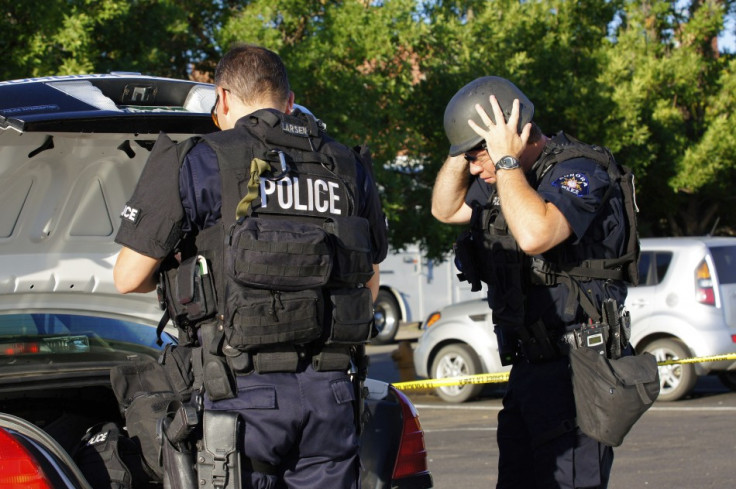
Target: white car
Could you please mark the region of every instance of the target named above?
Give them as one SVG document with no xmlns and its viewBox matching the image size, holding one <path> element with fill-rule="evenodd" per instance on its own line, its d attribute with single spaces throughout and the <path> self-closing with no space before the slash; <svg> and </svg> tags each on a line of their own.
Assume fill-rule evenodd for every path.
<svg viewBox="0 0 736 489">
<path fill-rule="evenodd" d="M 673 238 L 645 238 L 641 240 L 640 285 L 629 289 L 626 305 L 631 314 L 631 342 L 637 351 L 650 351 L 659 361 L 736 353 L 736 237 L 678 237 Z M 423 325 L 424 331 L 418 341 L 414 354 L 415 370 L 419 377 L 434 378 L 501 372 L 510 368 L 501 366 L 490 311 L 484 299 L 454 304 L 430 315 Z M 732 360 L 660 366 L 661 388 L 658 400 L 674 401 L 687 395 L 693 388 L 699 376 L 716 373 L 726 387 L 736 390 L 736 363 Z M 440 387 L 435 390 L 439 396 L 449 402 L 464 402 L 477 396 L 484 387 L 478 383 L 459 386 Z"/>
</svg>

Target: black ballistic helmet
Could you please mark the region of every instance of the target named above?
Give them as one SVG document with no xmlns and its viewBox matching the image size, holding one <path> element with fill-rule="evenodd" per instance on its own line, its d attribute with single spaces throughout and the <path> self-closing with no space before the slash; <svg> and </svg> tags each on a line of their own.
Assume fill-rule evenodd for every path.
<svg viewBox="0 0 736 489">
<path fill-rule="evenodd" d="M 483 140 L 467 123 L 470 118 L 483 128 L 483 123 L 475 108 L 475 104 L 480 104 L 495 124 L 495 120 L 489 99 L 490 95 L 495 95 L 507 121 L 510 115 L 514 99 L 519 99 L 520 113 L 518 129 L 519 133 L 525 125 L 531 121 L 534 113 L 534 106 L 524 93 L 508 80 L 495 76 L 487 76 L 476 79 L 463 87 L 452 97 L 446 108 L 444 116 L 444 129 L 451 145 L 449 155 L 456 156 L 466 152 L 481 144 Z"/>
</svg>

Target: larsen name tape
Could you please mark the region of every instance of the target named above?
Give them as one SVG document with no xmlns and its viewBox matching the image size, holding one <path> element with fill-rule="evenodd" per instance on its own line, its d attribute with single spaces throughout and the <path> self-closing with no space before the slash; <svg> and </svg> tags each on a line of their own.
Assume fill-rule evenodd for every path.
<svg viewBox="0 0 736 489">
<path fill-rule="evenodd" d="M 393 383 L 392 386 L 400 390 L 426 390 L 441 387 L 469 385 L 470 384 L 501 383 L 508 381 L 509 375 L 508 371 L 500 373 L 489 373 L 467 376 L 432 379 L 417 381 Z M 681 359 L 675 359 L 659 361 L 657 366 L 664 366 L 682 364 L 702 363 L 732 360 L 736 360 L 736 353 L 731 353 L 727 354 Z"/>
</svg>

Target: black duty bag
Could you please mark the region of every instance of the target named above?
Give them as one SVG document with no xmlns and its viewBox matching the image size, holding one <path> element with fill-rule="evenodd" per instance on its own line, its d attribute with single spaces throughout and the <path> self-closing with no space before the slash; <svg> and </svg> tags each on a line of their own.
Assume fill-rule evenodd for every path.
<svg viewBox="0 0 736 489">
<path fill-rule="evenodd" d="M 192 351 L 190 347 L 172 346 L 167 348 L 163 358 L 163 365 L 152 359 L 148 360 L 142 358 L 129 364 L 120 365 L 111 369 L 110 377 L 113 390 L 125 418 L 126 428 L 131 440 L 138 444 L 144 463 L 144 468 L 157 480 L 163 480 L 163 471 L 161 455 L 161 446 L 156 437 L 156 430 L 160 420 L 167 414 L 167 408 L 172 401 L 185 401 L 190 397 L 193 378 L 190 364 Z"/>
<path fill-rule="evenodd" d="M 583 433 L 604 444 L 615 447 L 621 444 L 625 436 L 636 422 L 652 404 L 657 397 L 660 389 L 657 362 L 654 356 L 648 353 L 632 356 L 627 356 L 614 360 L 609 359 L 590 348 L 582 347 L 570 350 L 570 362 L 578 425 Z"/>
<path fill-rule="evenodd" d="M 77 465 L 93 489 L 128 489 L 147 486 L 148 479 L 142 465 L 141 453 L 135 442 L 127 437 L 117 424 L 110 422 L 98 424 L 88 429 L 86 433 L 73 453 L 73 457 Z"/>
</svg>

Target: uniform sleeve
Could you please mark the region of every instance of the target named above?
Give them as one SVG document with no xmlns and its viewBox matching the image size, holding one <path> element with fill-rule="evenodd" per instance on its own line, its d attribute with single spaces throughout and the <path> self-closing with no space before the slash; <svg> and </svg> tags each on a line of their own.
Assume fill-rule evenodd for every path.
<svg viewBox="0 0 736 489">
<path fill-rule="evenodd" d="M 589 159 L 578 158 L 559 163 L 553 167 L 548 174 L 544 176 L 537 190 L 544 200 L 555 205 L 563 214 L 572 228 L 578 241 L 583 237 L 598 214 L 609 186 L 610 179 L 607 172 L 601 166 Z"/>
<path fill-rule="evenodd" d="M 207 143 L 199 143 L 190 150 L 184 159 L 179 177 L 180 198 L 183 207 L 184 217 L 181 231 L 186 232 L 205 229 L 215 224 L 221 218 L 222 188 L 218 165 L 215 151 Z"/>
<path fill-rule="evenodd" d="M 181 225 L 183 211 L 179 195 L 179 160 L 176 146 L 167 135 L 162 133 L 157 140 L 142 172 L 133 194 L 126 204 L 121 215 L 121 223 L 114 241 L 146 256 L 158 259 L 164 258 L 173 250 L 181 236 Z"/>
<path fill-rule="evenodd" d="M 361 165 L 358 165 L 358 178 L 362 195 L 359 215 L 365 218 L 369 221 L 371 230 L 371 238 L 373 263 L 377 264 L 381 262 L 386 258 L 388 250 L 387 221 L 381 203 L 377 188 L 372 178 Z"/>
</svg>

